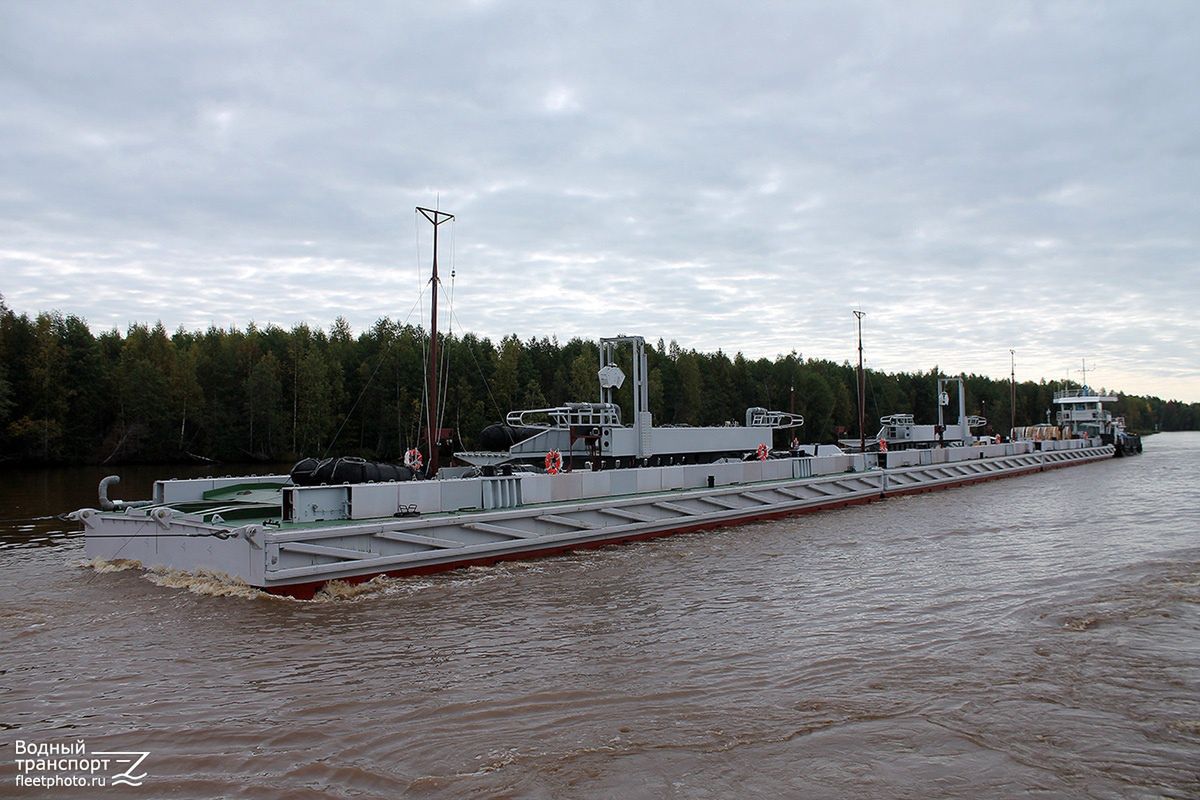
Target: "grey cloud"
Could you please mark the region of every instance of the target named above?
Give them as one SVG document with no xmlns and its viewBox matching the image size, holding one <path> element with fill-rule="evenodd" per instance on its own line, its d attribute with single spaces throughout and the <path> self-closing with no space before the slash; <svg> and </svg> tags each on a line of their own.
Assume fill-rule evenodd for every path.
<svg viewBox="0 0 1200 800">
<path fill-rule="evenodd" d="M 457 322 L 484 335 L 585 336 L 639 332 L 694 347 L 769 356 L 792 351 L 840 360 L 853 357 L 851 306 L 867 309 L 868 360 L 883 369 L 942 368 L 1005 375 L 1015 347 L 1022 377 L 1058 377 L 1084 354 L 1099 363 L 1098 382 L 1200 400 L 1200 334 L 1191 318 L 1200 295 L 1196 232 L 1200 107 L 1195 101 L 1200 12 L 1192 4 L 775 4 L 609 5 L 498 3 L 443 4 L 4 4 L 0 16 L 0 290 L 18 311 L 59 307 L 102 327 L 161 318 L 170 327 L 301 321 L 325 326 L 340 312 L 359 330 L 381 315 L 403 318 L 417 297 L 416 238 L 428 254 L 429 234 L 412 221 L 412 206 L 436 202 L 459 215 L 452 236 Z"/>
</svg>

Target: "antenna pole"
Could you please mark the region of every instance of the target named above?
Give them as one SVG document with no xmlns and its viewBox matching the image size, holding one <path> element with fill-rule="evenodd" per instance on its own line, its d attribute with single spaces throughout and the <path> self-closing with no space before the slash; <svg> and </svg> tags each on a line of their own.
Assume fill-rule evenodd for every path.
<svg viewBox="0 0 1200 800">
<path fill-rule="evenodd" d="M 1010 415 L 1011 419 L 1010 424 L 1010 438 L 1012 435 L 1011 431 L 1015 428 L 1015 350 L 1010 349 Z"/>
<path fill-rule="evenodd" d="M 416 207 L 417 211 L 423 215 L 432 225 L 434 230 L 431 284 L 431 294 L 430 359 L 428 373 L 428 415 L 427 443 L 429 454 L 426 474 L 431 477 L 435 475 L 438 469 L 438 423 L 437 419 L 438 399 L 438 358 L 437 308 L 439 279 L 438 274 L 438 230 L 441 224 L 454 219 L 454 215 L 432 209 Z"/>
<path fill-rule="evenodd" d="M 861 319 L 866 313 L 857 309 L 852 312 L 857 319 L 858 335 L 858 351 L 859 357 L 857 374 L 858 382 L 858 424 L 860 435 L 860 453 L 865 453 L 865 419 L 864 415 L 865 391 L 865 385 L 863 367 L 863 353 Z"/>
</svg>

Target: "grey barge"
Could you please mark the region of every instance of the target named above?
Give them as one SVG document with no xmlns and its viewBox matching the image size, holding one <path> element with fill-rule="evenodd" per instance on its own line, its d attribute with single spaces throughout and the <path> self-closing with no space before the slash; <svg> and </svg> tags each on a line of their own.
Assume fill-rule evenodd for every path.
<svg viewBox="0 0 1200 800">
<path fill-rule="evenodd" d="M 506 451 L 454 454 L 460 466 L 444 468 L 428 479 L 302 484 L 288 474 L 157 481 L 149 501 L 111 501 L 106 494 L 116 477 L 100 483 L 100 509 L 81 509 L 70 516 L 83 526 L 88 557 L 201 573 L 220 573 L 268 592 L 308 598 L 330 581 L 358 582 L 380 575 L 413 575 L 566 552 L 857 504 L 1113 458 L 1118 449 L 1097 430 L 1072 433 L 1070 438 L 1021 439 L 1000 443 L 973 437 L 960 392 L 958 425 L 938 425 L 937 440 L 924 447 L 892 417 L 871 451 L 852 452 L 830 445 L 772 449 L 776 434 L 804 424 L 796 415 L 756 408 L 747 410 L 745 424 L 709 428 L 655 427 L 646 400 L 644 343 L 639 336 L 601 340 L 600 401 L 510 414 L 508 422 L 523 436 Z M 612 393 L 625 379 L 612 362 L 613 347 L 632 346 L 634 422 L 625 425 Z M 911 446 L 885 450 L 888 436 Z"/>
<path fill-rule="evenodd" d="M 630 468 L 610 471 L 549 474 L 517 473 L 454 479 L 306 487 L 291 485 L 287 475 L 158 481 L 148 505 L 74 511 L 71 517 L 84 525 L 87 556 L 107 560 L 132 559 L 147 567 L 161 566 L 191 572 L 219 572 L 269 592 L 310 599 L 329 580 L 356 582 L 376 576 L 422 574 L 733 525 L 1076 465 L 1113 457 L 1115 448 L 1098 440 L 1078 439 L 1054 442 L 1024 442 L 885 453 L 887 467 L 878 467 L 879 455 L 869 453 L 777 458 L 760 461 Z"/>
<path fill-rule="evenodd" d="M 859 444 L 800 446 L 794 435 L 787 450 L 774 450 L 774 442 L 805 422 L 799 415 L 759 408 L 747 409 L 744 423 L 712 427 L 655 427 L 649 404 L 645 343 L 639 335 L 600 339 L 599 401 L 513 412 L 482 441 L 494 443 L 491 451 L 454 453 L 455 467 L 437 468 L 443 435 L 438 418 L 438 228 L 455 217 L 435 209 L 416 209 L 434 227 L 425 456 L 414 446 L 400 465 L 306 459 L 289 474 L 157 481 L 151 499 L 131 502 L 109 500 L 107 490 L 120 479 L 112 475 L 100 483 L 99 509 L 81 509 L 70 514 L 83 527 L 88 557 L 109 561 L 123 559 L 193 573 L 218 573 L 269 592 L 309 599 L 329 581 L 359 582 L 380 575 L 411 575 L 553 554 L 869 502 L 1106 459 L 1134 447 L 1114 434 L 1116 422 L 1099 405 L 1109 400 L 1086 394 L 1059 398 L 1061 428 L 1052 436 L 1014 434 L 1007 443 L 971 433 L 985 420 L 967 416 L 962 379 L 938 379 L 938 425 L 917 426 L 910 415 L 891 415 L 869 449 L 864 438 L 861 322 L 859 349 Z M 626 425 L 615 394 L 626 381 L 616 354 L 630 347 L 632 421 Z M 949 425 L 943 416 L 950 384 L 957 383 L 958 422 Z"/>
</svg>

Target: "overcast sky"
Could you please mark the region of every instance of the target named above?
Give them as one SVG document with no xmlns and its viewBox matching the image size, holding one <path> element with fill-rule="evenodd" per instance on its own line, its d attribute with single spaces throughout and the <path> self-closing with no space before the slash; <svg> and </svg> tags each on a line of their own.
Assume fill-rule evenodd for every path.
<svg viewBox="0 0 1200 800">
<path fill-rule="evenodd" d="M 161 320 L 168 328 L 308 323 L 326 328 L 340 314 L 359 332 L 381 316 L 406 319 L 427 276 L 430 232 L 412 208 L 438 203 L 459 218 L 443 228 L 443 278 L 454 268 L 454 327 L 493 337 L 641 335 L 703 350 L 855 359 L 853 307 L 863 308 L 867 364 L 886 370 L 944 369 L 1007 376 L 1014 348 L 1018 379 L 1063 378 L 1087 358 L 1091 384 L 1200 402 L 1200 3 L 1185 2 L 471 3 L 0 2 L 0 294 L 19 313 L 55 309 L 85 317 L 95 330 Z"/>
</svg>

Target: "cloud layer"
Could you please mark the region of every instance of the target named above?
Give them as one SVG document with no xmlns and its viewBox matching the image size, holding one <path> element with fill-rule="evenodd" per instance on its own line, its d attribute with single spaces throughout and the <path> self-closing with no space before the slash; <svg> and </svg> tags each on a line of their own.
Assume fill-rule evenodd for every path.
<svg viewBox="0 0 1200 800">
<path fill-rule="evenodd" d="M 1200 270 L 1197 263 L 1200 171 L 1200 8 L 1192 4 L 643 4 L 628 8 L 599 3 L 101 4 L 0 4 L 0 291 L 17 311 L 62 308 L 102 328 L 160 319 L 171 328 L 299 322 L 326 326 L 341 313 L 359 330 L 385 314 L 402 320 L 417 303 L 431 240 L 412 207 L 439 203 L 459 219 L 443 229 L 442 266 L 454 270 L 454 325 L 486 335 L 593 337 L 623 332 L 756 356 L 790 352 L 852 360 L 854 307 L 864 308 L 867 360 L 880 369 L 942 369 L 1008 375 L 1010 347 L 1021 378 L 1059 378 L 1087 358 L 1095 384 L 1200 401 Z"/>
</svg>

